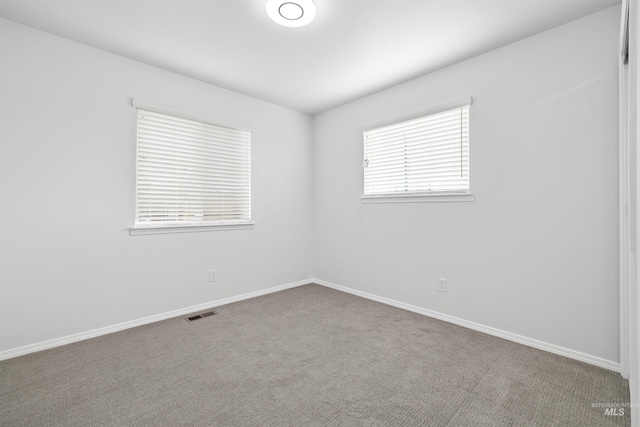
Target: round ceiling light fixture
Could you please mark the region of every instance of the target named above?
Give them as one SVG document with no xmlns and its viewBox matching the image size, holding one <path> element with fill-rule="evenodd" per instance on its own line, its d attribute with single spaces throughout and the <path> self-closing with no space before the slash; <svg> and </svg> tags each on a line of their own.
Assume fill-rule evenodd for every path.
<svg viewBox="0 0 640 427">
<path fill-rule="evenodd" d="M 315 18 L 316 10 L 313 0 L 266 0 L 266 10 L 271 19 L 281 25 L 289 27 L 300 27 L 308 24 Z"/>
</svg>

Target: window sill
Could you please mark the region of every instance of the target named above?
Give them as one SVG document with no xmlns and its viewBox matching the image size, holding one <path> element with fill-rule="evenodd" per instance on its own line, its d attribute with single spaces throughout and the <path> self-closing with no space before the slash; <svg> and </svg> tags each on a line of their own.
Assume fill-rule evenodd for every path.
<svg viewBox="0 0 640 427">
<path fill-rule="evenodd" d="M 136 226 L 130 227 L 130 236 L 157 234 L 170 234 L 179 233 L 202 232 L 215 231 L 238 230 L 253 229 L 255 224 L 253 222 L 249 223 L 225 224 L 202 224 L 180 225 L 163 225 L 141 226 Z"/>
<path fill-rule="evenodd" d="M 375 203 L 433 203 L 462 202 L 472 202 L 475 200 L 475 196 L 470 193 L 414 193 L 416 194 L 390 195 L 365 195 L 360 198 L 363 204 Z"/>
</svg>

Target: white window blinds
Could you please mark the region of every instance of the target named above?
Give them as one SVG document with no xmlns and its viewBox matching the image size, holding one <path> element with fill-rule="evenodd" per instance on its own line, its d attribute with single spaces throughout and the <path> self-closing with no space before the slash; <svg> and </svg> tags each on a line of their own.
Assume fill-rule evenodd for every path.
<svg viewBox="0 0 640 427">
<path fill-rule="evenodd" d="M 364 132 L 364 196 L 409 194 L 414 193 L 469 192 L 469 104 L 450 110 Z"/>
<path fill-rule="evenodd" d="M 250 148 L 250 132 L 233 129 L 137 108 L 137 145 L 136 226 L 170 225 L 223 224 L 245 223 L 251 221 Z"/>
</svg>

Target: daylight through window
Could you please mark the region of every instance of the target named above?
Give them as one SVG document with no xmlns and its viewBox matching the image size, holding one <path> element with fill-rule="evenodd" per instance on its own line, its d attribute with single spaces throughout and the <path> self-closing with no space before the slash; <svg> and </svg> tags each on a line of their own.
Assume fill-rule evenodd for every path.
<svg viewBox="0 0 640 427">
<path fill-rule="evenodd" d="M 138 108 L 137 113 L 137 151 L 136 226 L 205 225 L 248 223 L 251 219 L 250 150 L 250 132 L 243 131 Z"/>
<path fill-rule="evenodd" d="M 439 193 L 467 193 L 469 189 L 469 104 L 464 106 L 364 132 L 364 196 L 400 195 Z"/>
</svg>

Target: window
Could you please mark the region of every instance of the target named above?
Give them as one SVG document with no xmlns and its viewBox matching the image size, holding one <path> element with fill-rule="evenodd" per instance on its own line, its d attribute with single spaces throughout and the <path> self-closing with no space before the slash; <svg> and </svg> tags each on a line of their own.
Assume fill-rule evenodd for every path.
<svg viewBox="0 0 640 427">
<path fill-rule="evenodd" d="M 250 132 L 238 130 L 140 108 L 137 108 L 137 160 L 135 225 L 132 229 L 132 234 L 142 234 L 133 231 L 151 228 L 174 228 L 212 226 L 212 229 L 251 223 L 250 147 Z"/>
<path fill-rule="evenodd" d="M 374 198 L 418 196 L 459 195 L 469 195 L 469 102 L 459 107 L 364 132 L 364 198 Z"/>
</svg>

